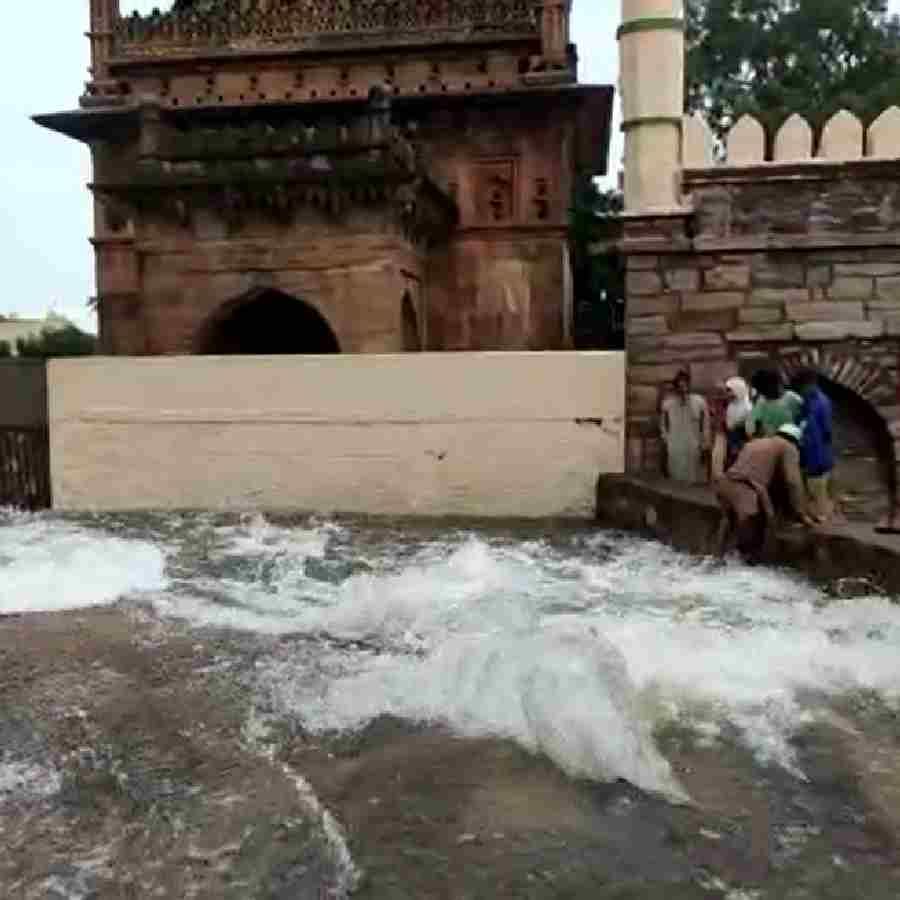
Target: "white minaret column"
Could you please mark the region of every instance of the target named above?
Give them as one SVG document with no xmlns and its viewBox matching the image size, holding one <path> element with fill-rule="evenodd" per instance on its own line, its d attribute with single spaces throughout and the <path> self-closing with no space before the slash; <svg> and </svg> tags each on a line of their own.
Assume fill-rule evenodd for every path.
<svg viewBox="0 0 900 900">
<path fill-rule="evenodd" d="M 619 30 L 620 56 L 620 81 L 625 139 L 624 187 L 626 212 L 636 214 L 666 213 L 681 210 L 681 136 L 684 101 L 684 0 L 622 0 L 622 24 Z"/>
</svg>

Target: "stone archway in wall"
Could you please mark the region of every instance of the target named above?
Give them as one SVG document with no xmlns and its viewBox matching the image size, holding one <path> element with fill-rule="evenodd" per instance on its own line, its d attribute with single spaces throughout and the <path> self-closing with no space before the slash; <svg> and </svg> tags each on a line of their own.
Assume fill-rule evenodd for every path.
<svg viewBox="0 0 900 900">
<path fill-rule="evenodd" d="M 850 517 L 871 520 L 880 516 L 898 497 L 898 461 L 892 432 L 898 424 L 898 409 L 894 391 L 884 370 L 853 357 L 845 352 L 814 349 L 778 353 L 776 361 L 788 385 L 799 371 L 808 367 L 819 374 L 821 387 L 832 401 L 834 413 L 834 437 L 837 460 L 835 475 L 838 491 L 843 498 L 845 511 Z"/>
<path fill-rule="evenodd" d="M 258 289 L 224 304 L 201 326 L 194 343 L 194 352 L 199 355 L 304 355 L 335 354 L 340 352 L 339 342 L 328 322 L 315 307 L 295 297 L 274 289 Z"/>
</svg>

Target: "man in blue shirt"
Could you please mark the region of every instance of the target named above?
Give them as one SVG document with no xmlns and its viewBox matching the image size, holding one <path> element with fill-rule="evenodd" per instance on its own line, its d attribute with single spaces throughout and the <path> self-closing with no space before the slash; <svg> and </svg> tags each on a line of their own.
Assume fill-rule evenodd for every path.
<svg viewBox="0 0 900 900">
<path fill-rule="evenodd" d="M 822 523 L 830 521 L 835 511 L 833 496 L 832 474 L 834 467 L 833 432 L 832 424 L 833 418 L 831 401 L 819 387 L 816 373 L 811 369 L 800 371 L 795 380 L 796 387 L 803 400 L 803 406 L 800 415 L 803 431 L 801 450 L 801 460 L 806 477 L 810 503 L 810 511 L 813 518 Z"/>
</svg>

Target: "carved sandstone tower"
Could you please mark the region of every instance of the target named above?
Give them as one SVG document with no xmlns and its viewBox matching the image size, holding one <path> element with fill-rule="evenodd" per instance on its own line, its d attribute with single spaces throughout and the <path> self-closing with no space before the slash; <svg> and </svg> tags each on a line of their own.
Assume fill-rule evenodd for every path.
<svg viewBox="0 0 900 900">
<path fill-rule="evenodd" d="M 113 354 L 370 352 L 482 349 L 556 349 L 568 346 L 568 214 L 575 177 L 604 171 L 612 89 L 578 86 L 575 51 L 569 40 L 570 0 L 493 0 L 489 3 L 407 0 L 196 0 L 147 15 L 121 16 L 118 0 L 90 0 L 91 78 L 78 110 L 39 117 L 37 122 L 86 143 L 92 151 L 99 320 L 103 349 Z"/>
</svg>

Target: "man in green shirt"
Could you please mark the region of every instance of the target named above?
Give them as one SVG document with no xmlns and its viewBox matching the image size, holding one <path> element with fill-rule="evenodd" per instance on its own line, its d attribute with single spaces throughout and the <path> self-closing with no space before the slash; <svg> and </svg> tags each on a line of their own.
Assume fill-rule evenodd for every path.
<svg viewBox="0 0 900 900">
<path fill-rule="evenodd" d="M 750 439 L 775 436 L 782 426 L 796 424 L 802 411 L 803 399 L 794 392 L 785 390 L 780 376 L 776 371 L 762 370 L 755 374 L 751 380 L 751 384 L 759 396 L 747 420 L 746 427 Z"/>
</svg>

